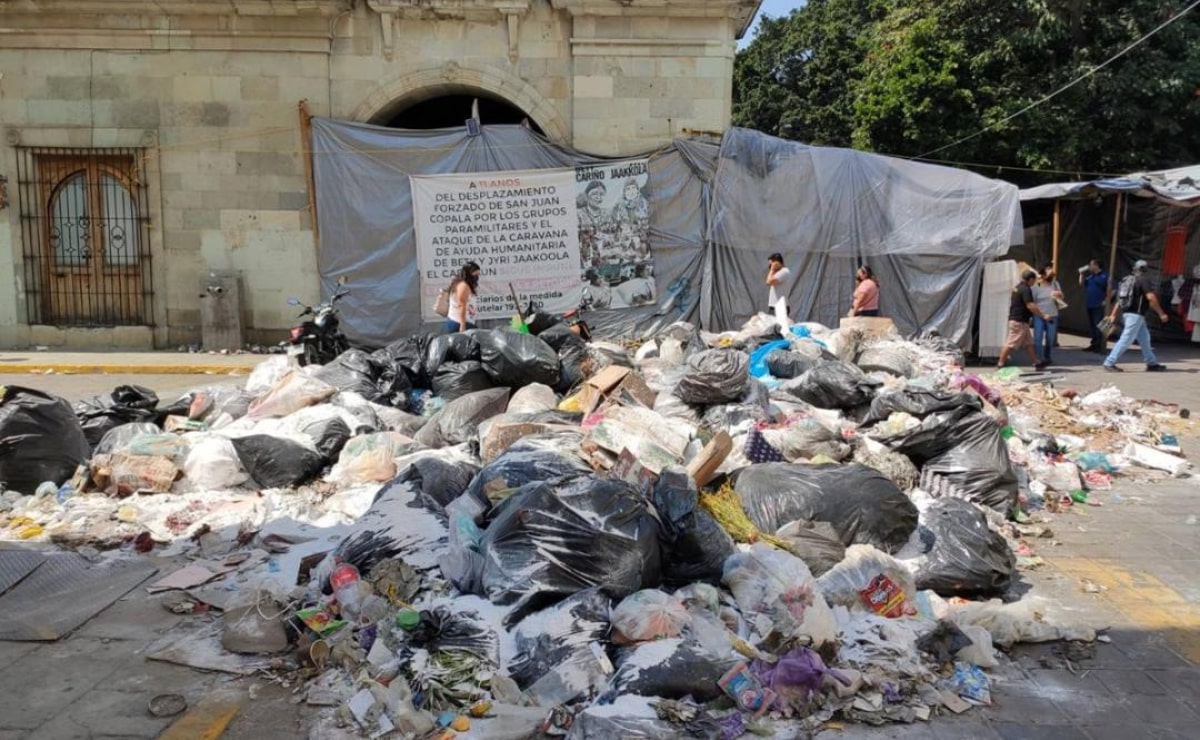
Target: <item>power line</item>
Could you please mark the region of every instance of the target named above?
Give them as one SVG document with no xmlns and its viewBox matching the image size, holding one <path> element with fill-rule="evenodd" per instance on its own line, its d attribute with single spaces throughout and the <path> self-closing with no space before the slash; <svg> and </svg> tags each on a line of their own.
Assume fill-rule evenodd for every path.
<svg viewBox="0 0 1200 740">
<path fill-rule="evenodd" d="M 1051 93 L 1008 116 L 997 121 L 970 135 L 961 138 L 949 144 L 922 154 L 919 158 L 935 154 L 977 137 L 1037 107 L 1078 84 L 1103 69 L 1135 48 L 1200 5 L 1200 0 L 1197 0 L 1104 62 Z"/>
</svg>

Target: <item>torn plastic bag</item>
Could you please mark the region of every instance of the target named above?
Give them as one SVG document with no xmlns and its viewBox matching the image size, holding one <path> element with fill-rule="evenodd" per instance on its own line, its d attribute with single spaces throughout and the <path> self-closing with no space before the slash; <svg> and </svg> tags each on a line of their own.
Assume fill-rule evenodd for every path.
<svg viewBox="0 0 1200 740">
<path fill-rule="evenodd" d="M 548 608 L 525 617 L 513 630 L 515 653 L 508 666 L 509 674 L 521 689 L 525 689 L 551 670 L 576 661 L 586 662 L 593 657 L 589 645 L 606 641 L 610 625 L 611 598 L 600 589 L 593 587 L 579 592 Z"/>
<path fill-rule="evenodd" d="M 552 387 L 553 384 L 532 383 L 516 391 L 511 398 L 506 409 L 507 414 L 531 414 L 556 410 L 558 399 Z"/>
<path fill-rule="evenodd" d="M 779 712 L 785 717 L 791 717 L 797 712 L 811 711 L 810 704 L 815 697 L 821 694 L 827 675 L 848 685 L 848 680 L 842 677 L 838 671 L 828 668 L 818 653 L 806 647 L 799 647 L 788 651 L 772 662 L 754 660 L 750 666 L 750 671 L 759 681 L 763 687 L 774 692 L 775 699 L 771 710 Z"/>
<path fill-rule="evenodd" d="M 475 336 L 476 330 L 442 335 L 435 337 L 429 342 L 426 352 L 425 368 L 431 378 L 436 375 L 441 365 L 445 362 L 463 362 L 480 360 L 480 348 Z"/>
<path fill-rule="evenodd" d="M 132 422 L 115 427 L 107 432 L 94 449 L 93 454 L 107 454 L 123 451 L 138 437 L 146 435 L 157 435 L 163 431 L 155 424 L 151 422 Z"/>
<path fill-rule="evenodd" d="M 470 654 L 482 660 L 486 665 L 494 670 L 500 667 L 499 646 L 499 636 L 479 616 L 477 612 L 467 610 L 455 612 L 443 605 L 432 609 L 420 611 L 420 622 L 406 633 L 406 642 L 431 653 L 450 651 Z"/>
<path fill-rule="evenodd" d="M 625 597 L 612 611 L 612 642 L 617 645 L 626 645 L 678 637 L 690 623 L 691 617 L 682 603 L 675 597 L 657 589 L 645 589 Z"/>
<path fill-rule="evenodd" d="M 432 381 L 433 392 L 447 402 L 452 401 L 470 393 L 490 389 L 496 385 L 484 370 L 482 365 L 477 361 L 467 361 L 463 362 L 446 362 L 442 363 Z"/>
<path fill-rule="evenodd" d="M 563 479 L 593 473 L 592 469 L 574 453 L 566 454 L 557 449 L 548 449 L 538 446 L 538 441 L 527 438 L 513 445 L 494 461 L 481 469 L 468 486 L 466 493 L 481 501 L 500 501 L 527 484 L 539 481 L 554 485 Z"/>
<path fill-rule="evenodd" d="M 747 515 L 760 531 L 775 532 L 788 523 L 799 520 L 830 523 L 845 545 L 869 544 L 892 554 L 904 546 L 917 525 L 917 509 L 905 494 L 879 472 L 861 465 L 801 465 L 782 463 L 764 463 L 743 468 L 733 473 L 732 480 Z"/>
<path fill-rule="evenodd" d="M 436 569 L 450 549 L 447 517 L 443 510 L 426 505 L 431 499 L 424 495 L 419 484 L 406 480 L 393 480 L 382 487 L 369 509 L 350 526 L 350 530 L 339 544 L 321 563 L 314 574 L 323 593 L 330 593 L 328 578 L 336 563 L 345 562 L 353 565 L 362 573 L 368 573 L 378 562 L 398 557 L 414 569 L 425 571 Z"/>
<path fill-rule="evenodd" d="M 906 378 L 911 377 L 915 374 L 916 366 L 916 359 L 913 353 L 902 345 L 893 342 L 876 344 L 862 349 L 855 361 L 856 365 L 865 372 L 882 372 L 899 377 Z"/>
<path fill-rule="evenodd" d="M 559 359 L 554 349 L 543 340 L 529 334 L 494 330 L 477 332 L 476 338 L 480 347 L 481 365 L 495 384 L 516 388 L 532 383 L 540 383 L 548 386 L 556 384 L 560 378 Z"/>
<path fill-rule="evenodd" d="M 753 544 L 748 551 L 737 552 L 726 561 L 722 580 L 732 593 L 741 612 L 760 637 L 765 637 L 774 629 L 786 638 L 810 637 L 816 646 L 837 641 L 837 629 L 833 614 L 823 596 L 816 590 L 814 580 L 806 565 L 797 557 L 761 542 Z"/>
<path fill-rule="evenodd" d="M 953 499 L 939 499 L 921 514 L 921 523 L 934 537 L 932 548 L 925 556 L 917 561 L 916 588 L 932 590 L 943 596 L 960 596 L 969 598 L 1001 595 L 1009 589 L 1015 570 L 1015 557 L 1003 536 L 989 529 L 985 515 L 970 503 Z"/>
<path fill-rule="evenodd" d="M 715 432 L 724 430 L 733 435 L 746 432 L 756 424 L 770 419 L 769 405 L 770 401 L 769 392 L 759 379 L 751 378 L 747 383 L 745 393 L 734 403 L 710 405 L 705 411 L 702 418 L 704 426 Z"/>
<path fill-rule="evenodd" d="M 728 403 L 740 399 L 745 393 L 750 379 L 748 370 L 749 358 L 745 353 L 734 350 L 719 349 L 700 352 L 687 361 L 688 371 L 683 375 L 673 393 L 686 403 L 703 404 L 707 405 Z"/>
<path fill-rule="evenodd" d="M 653 502 L 661 523 L 661 539 L 663 558 L 663 580 L 666 585 L 684 585 L 699 581 L 719 584 L 725 560 L 736 551 L 733 540 L 708 512 L 698 506 L 698 493 L 693 479 L 684 468 L 672 466 L 665 469 L 656 481 L 653 491 Z"/>
<path fill-rule="evenodd" d="M 846 549 L 837 532 L 830 523 L 797 521 L 788 524 L 778 530 L 774 535 L 786 544 L 790 552 L 800 558 L 809 568 L 813 575 L 819 577 L 841 562 L 845 558 Z"/>
<path fill-rule="evenodd" d="M 801 376 L 782 385 L 780 390 L 814 406 L 826 409 L 852 409 L 870 403 L 881 382 L 866 375 L 862 370 L 847 362 L 822 362 L 811 368 Z"/>
<path fill-rule="evenodd" d="M 259 434 L 232 439 L 232 443 L 244 467 L 256 484 L 262 488 L 285 488 L 301 485 L 313 479 L 324 468 L 325 460 L 319 453 L 296 442 L 283 438 Z"/>
<path fill-rule="evenodd" d="M 680 699 L 690 696 L 697 701 L 706 702 L 717 698 L 723 693 L 717 683 L 726 672 L 740 661 L 725 645 L 707 646 L 689 638 L 672 638 L 645 643 L 618 651 L 618 667 L 610 682 L 614 693 Z"/>
<path fill-rule="evenodd" d="M 900 610 L 907 614 L 915 613 L 916 590 L 911 572 L 897 559 L 868 545 L 855 545 L 847 548 L 845 558 L 817 580 L 817 587 L 831 605 L 839 605 L 851 608 L 862 608 L 878 613 L 882 616 L 897 616 L 881 612 L 866 605 L 863 594 L 878 577 L 884 576 L 891 580 L 903 594 L 903 602 L 899 606 Z"/>
<path fill-rule="evenodd" d="M 426 447 L 437 448 L 462 444 L 470 441 L 476 437 L 479 424 L 490 417 L 503 413 L 508 401 L 509 388 L 493 388 L 486 390 L 470 393 L 452 401 L 427 421 L 414 438 L 416 442 Z"/>
<path fill-rule="evenodd" d="M 497 506 L 484 538 L 482 550 L 487 560 L 484 581 L 489 598 L 497 604 L 515 604 L 509 618 L 515 619 L 559 601 L 584 588 L 603 585 L 616 599 L 660 582 L 661 568 L 657 521 L 637 490 L 625 482 L 585 476 L 549 484 L 542 482 L 529 484 Z"/>
<path fill-rule="evenodd" d="M 211 421 L 227 415 L 230 420 L 235 420 L 245 416 L 255 396 L 241 388 L 225 386 L 216 386 L 192 391 L 187 415 L 190 420 Z"/>
<path fill-rule="evenodd" d="M 266 394 L 258 398 L 250 407 L 247 415 L 252 419 L 261 419 L 286 416 L 302 408 L 322 402 L 338 392 L 335 387 L 299 371 L 292 371 L 279 380 Z"/>
<path fill-rule="evenodd" d="M 18 386 L 0 386 L 0 489 L 13 490 L 32 495 L 41 483 L 49 481 L 59 485 L 71 478 L 77 467 L 90 457 L 91 447 L 76 416 L 65 400 L 39 391 Z"/>
<path fill-rule="evenodd" d="M 338 393 L 329 400 L 331 405 L 344 409 L 353 416 L 355 423 L 351 424 L 347 422 L 354 434 L 369 433 L 382 430 L 384 426 L 375 410 L 375 406 L 356 394 L 352 393 Z"/>
<path fill-rule="evenodd" d="M 800 352 L 781 350 L 774 350 L 766 355 L 766 366 L 770 375 L 779 379 L 791 379 L 799 377 L 818 363 L 820 357 L 812 358 Z"/>
<path fill-rule="evenodd" d="M 840 462 L 851 454 L 851 447 L 843 438 L 841 433 L 828 427 L 815 418 L 794 419 L 786 427 L 762 429 L 760 433 L 767 444 L 779 451 L 787 462 L 795 462 L 802 459 L 807 460 L 822 454 Z"/>
<path fill-rule="evenodd" d="M 180 435 L 161 433 L 137 436 L 121 452 L 132 455 L 160 456 L 167 457 L 173 460 L 177 465 L 181 466 L 188 455 L 190 446 L 190 440 Z"/>
<path fill-rule="evenodd" d="M 341 354 L 334 360 L 316 371 L 314 377 L 335 387 L 339 391 L 356 393 L 369 401 L 403 409 L 407 407 L 407 397 L 411 384 L 407 376 L 390 365 L 378 362 L 361 350 L 351 349 Z"/>
<path fill-rule="evenodd" d="M 885 420 L 893 413 L 902 412 L 918 418 L 923 418 L 933 413 L 952 410 L 962 407 L 981 408 L 978 397 L 970 394 L 952 393 L 910 387 L 901 390 L 880 394 L 871 401 L 870 409 L 863 422 L 864 427 Z"/>
<path fill-rule="evenodd" d="M 430 378 L 425 365 L 425 360 L 429 344 L 436 335 L 430 334 L 424 335 L 416 334 L 408 338 L 395 341 L 372 353 L 371 357 L 375 360 L 388 363 L 397 369 L 403 371 L 414 388 L 430 388 Z"/>
<path fill-rule="evenodd" d="M 228 438 L 215 436 L 206 436 L 192 444 L 183 466 L 185 480 L 195 488 L 201 490 L 223 490 L 239 487 L 250 479 L 233 444 Z"/>
<path fill-rule="evenodd" d="M 340 418 L 336 417 L 313 422 L 300 429 L 300 433 L 312 440 L 313 445 L 317 452 L 329 463 L 336 461 L 341 451 L 352 435 L 351 428 Z"/>
<path fill-rule="evenodd" d="M 987 506 L 1002 512 L 1009 512 L 1017 499 L 1017 481 L 1000 428 L 989 416 L 973 408 L 964 406 L 950 411 L 931 414 L 915 429 L 881 440 L 893 449 L 909 456 L 921 471 L 921 487 L 934 496 L 960 498 Z"/>
<path fill-rule="evenodd" d="M 472 464 L 455 460 L 444 460 L 433 455 L 445 454 L 440 452 L 425 455 L 405 464 L 399 471 L 393 483 L 406 482 L 414 485 L 420 490 L 423 504 L 432 510 L 449 507 L 457 498 L 463 495 L 479 469 Z M 487 505 L 485 498 L 481 503 Z"/>
</svg>

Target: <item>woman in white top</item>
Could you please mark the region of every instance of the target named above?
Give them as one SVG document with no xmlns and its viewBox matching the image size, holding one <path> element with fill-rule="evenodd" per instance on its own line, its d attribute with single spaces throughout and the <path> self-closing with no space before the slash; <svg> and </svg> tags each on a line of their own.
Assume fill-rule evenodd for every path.
<svg viewBox="0 0 1200 740">
<path fill-rule="evenodd" d="M 476 295 L 480 272 L 480 266 L 474 262 L 465 263 L 459 273 L 453 280 L 450 287 L 449 309 L 445 326 L 445 333 L 453 333 L 475 328 L 475 323 L 477 315 L 477 299 Z"/>
<path fill-rule="evenodd" d="M 790 287 L 791 272 L 784 264 L 782 253 L 773 253 L 768 259 L 768 271 L 765 282 L 769 286 L 768 303 L 768 312 L 785 317 L 788 316 L 787 301 L 787 294 Z"/>
<path fill-rule="evenodd" d="M 1048 364 L 1052 362 L 1051 352 L 1056 340 L 1059 303 L 1063 297 L 1062 289 L 1056 278 L 1054 265 L 1048 265 L 1042 268 L 1037 282 L 1032 289 L 1034 300 L 1045 317 L 1035 316 L 1033 326 L 1034 342 L 1039 362 Z"/>
</svg>

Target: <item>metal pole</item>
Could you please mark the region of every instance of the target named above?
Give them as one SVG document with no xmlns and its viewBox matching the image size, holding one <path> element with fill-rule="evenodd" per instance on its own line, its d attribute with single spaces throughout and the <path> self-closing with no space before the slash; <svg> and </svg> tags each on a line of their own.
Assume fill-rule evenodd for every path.
<svg viewBox="0 0 1200 740">
<path fill-rule="evenodd" d="M 1059 267 L 1060 236 L 1061 214 L 1061 200 L 1056 199 L 1053 217 L 1052 248 L 1052 254 L 1051 263 L 1057 271 Z"/>
<path fill-rule="evenodd" d="M 1108 294 L 1111 295 L 1114 276 L 1115 274 L 1115 262 L 1118 248 L 1121 214 L 1124 197 L 1124 193 L 1118 193 L 1117 195 L 1114 216 L 1112 234 L 1110 256 L 1108 267 Z"/>
</svg>

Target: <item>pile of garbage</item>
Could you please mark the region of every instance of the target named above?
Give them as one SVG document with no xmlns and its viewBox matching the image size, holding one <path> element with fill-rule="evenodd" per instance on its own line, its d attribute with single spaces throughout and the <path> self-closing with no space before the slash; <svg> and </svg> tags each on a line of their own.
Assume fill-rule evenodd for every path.
<svg viewBox="0 0 1200 740">
<path fill-rule="evenodd" d="M 188 555 L 196 561 L 149 586 L 171 610 L 196 615 L 187 638 L 175 634 L 149 657 L 240 674 L 267 668 L 321 711 L 322 726 L 373 737 L 566 735 L 573 738 L 737 736 L 783 722 L 811 732 L 834 718 L 871 723 L 920 721 L 990 703 L 989 675 L 1014 643 L 1096 639 L 1090 628 L 1052 622 L 1038 603 L 1000 600 L 1035 557 L 1021 539 L 1022 525 L 1068 506 L 1099 503 L 1092 495 L 1137 466 L 1182 475 L 1188 468 L 1170 432 L 1179 410 L 1131 401 L 1110 388 L 1081 398 L 1015 377 L 984 379 L 967 371 L 959 348 L 936 335 L 910 339 L 803 323 L 783 332 L 764 314 L 735 332 L 712 334 L 678 323 L 634 348 L 583 340 L 563 323 L 535 322 L 538 334 L 496 330 L 407 338 L 371 353 L 351 349 L 327 366 L 298 368 L 279 355 L 261 363 L 243 386 L 198 389 L 164 406 L 150 390 L 130 385 L 74 406 L 33 389 L 8 387 L 0 400 L 0 535 L 131 558 L 142 552 Z M 1043 426 L 1042 403 L 1061 409 L 1063 427 Z M 1090 439 L 1118 431 L 1127 446 L 1097 448 Z"/>
</svg>

